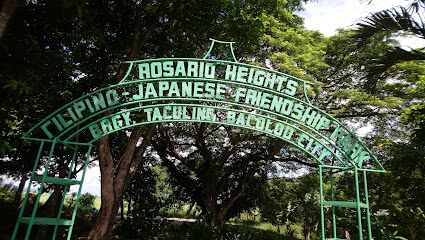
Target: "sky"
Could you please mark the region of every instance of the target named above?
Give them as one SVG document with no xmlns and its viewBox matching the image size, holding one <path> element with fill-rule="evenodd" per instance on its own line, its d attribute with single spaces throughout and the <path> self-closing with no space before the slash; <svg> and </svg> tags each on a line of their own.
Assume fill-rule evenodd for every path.
<svg viewBox="0 0 425 240">
<path fill-rule="evenodd" d="M 299 13 L 298 14 L 304 18 L 306 28 L 310 30 L 317 30 L 323 33 L 327 37 L 334 35 L 337 28 L 351 28 L 355 27 L 355 24 L 371 13 L 377 11 L 391 8 L 399 5 L 406 6 L 412 1 L 404 0 L 372 0 L 369 5 L 369 0 L 315 0 L 304 5 L 305 10 Z M 82 190 L 82 193 L 90 192 L 92 195 L 100 196 L 100 172 L 98 167 L 94 167 L 87 170 Z M 413 47 L 424 47 L 425 41 L 414 38 L 402 39 L 402 45 Z M 74 192 L 78 191 L 78 186 L 72 186 L 70 190 Z M 18 182 L 13 185 L 17 186 Z M 77 177 L 81 178 L 81 174 Z"/>
<path fill-rule="evenodd" d="M 329 37 L 336 34 L 338 28 L 355 28 L 356 23 L 360 22 L 371 13 L 386 9 L 390 9 L 394 7 L 401 6 L 407 7 L 413 0 L 332 0 L 314 0 L 303 5 L 305 10 L 297 13 L 305 19 L 305 25 L 308 30 L 317 30 L 324 34 L 324 36 Z M 402 46 L 414 48 L 425 47 L 425 41 L 414 37 L 410 37 L 406 38 L 400 39 Z"/>
<path fill-rule="evenodd" d="M 308 30 L 318 30 L 328 37 L 336 34 L 336 28 L 351 28 L 359 21 L 370 13 L 385 9 L 388 9 L 400 5 L 406 6 L 409 1 L 403 0 L 372 0 L 369 4 L 369 0 L 315 0 L 303 5 L 305 10 L 299 13 L 299 15 L 305 18 L 305 25 Z"/>
</svg>

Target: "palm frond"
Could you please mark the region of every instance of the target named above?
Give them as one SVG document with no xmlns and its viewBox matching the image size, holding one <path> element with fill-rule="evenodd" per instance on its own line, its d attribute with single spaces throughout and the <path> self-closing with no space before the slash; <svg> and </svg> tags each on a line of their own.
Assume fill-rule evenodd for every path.
<svg viewBox="0 0 425 240">
<path fill-rule="evenodd" d="M 385 10 L 374 13 L 369 16 L 362 22 L 357 24 L 358 28 L 357 28 L 353 37 L 356 41 L 356 48 L 360 48 L 367 44 L 367 40 L 379 34 L 385 34 L 390 35 L 398 33 L 406 33 L 414 35 L 425 40 L 425 25 L 418 11 L 425 8 L 425 0 L 415 0 L 413 4 L 407 9 L 402 7 Z M 420 50 L 406 50 L 399 47 L 393 47 L 388 49 L 379 57 L 374 62 L 374 63 L 366 68 L 366 72 L 364 78 L 364 88 L 370 92 L 375 92 L 378 82 L 379 82 L 386 78 L 386 71 L 397 63 L 416 60 L 425 60 L 425 54 L 424 49 Z"/>
<path fill-rule="evenodd" d="M 376 91 L 376 87 L 379 81 L 383 80 L 387 77 L 386 73 L 388 69 L 397 64 L 408 61 L 421 60 L 425 60 L 425 52 L 417 50 L 413 50 L 408 51 L 399 47 L 394 47 L 394 48 L 387 50 L 382 56 L 375 60 L 375 64 L 370 66 L 366 67 L 366 74 L 364 77 L 364 87 L 367 91 L 372 93 Z"/>
<path fill-rule="evenodd" d="M 357 24 L 358 28 L 356 31 L 355 38 L 364 40 L 375 35 L 376 34 L 386 32 L 404 32 L 413 34 L 425 39 L 425 27 L 424 23 L 419 16 L 420 21 L 416 21 L 406 8 L 400 6 L 399 10 L 395 8 L 374 13 L 367 17 L 364 22 Z"/>
<path fill-rule="evenodd" d="M 413 3 L 411 3 L 409 7 L 408 8 L 408 9 L 412 9 L 414 12 L 418 13 L 421 8 L 425 8 L 425 0 L 414 0 Z"/>
</svg>

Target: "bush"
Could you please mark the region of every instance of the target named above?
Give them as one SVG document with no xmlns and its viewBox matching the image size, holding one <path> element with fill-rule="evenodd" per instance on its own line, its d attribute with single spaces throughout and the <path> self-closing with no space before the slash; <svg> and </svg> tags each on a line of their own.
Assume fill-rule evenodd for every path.
<svg viewBox="0 0 425 240">
<path fill-rule="evenodd" d="M 163 203 L 155 196 L 157 175 L 149 168 L 145 169 L 140 169 L 132 179 L 131 186 L 127 191 L 127 200 L 131 200 L 132 204 L 131 211 L 128 212 L 128 217 L 123 221 L 121 225 L 114 230 L 114 234 L 118 235 L 123 239 L 145 239 L 158 236 L 165 226 L 164 216 L 161 206 Z"/>
<path fill-rule="evenodd" d="M 214 240 L 214 234 L 208 224 L 198 221 L 194 223 L 184 223 L 180 226 L 178 231 L 176 235 L 170 238 L 169 240 L 180 240 L 195 239 L 210 240 Z"/>
<path fill-rule="evenodd" d="M 18 215 L 18 209 L 13 204 L 14 194 L 15 196 L 16 191 L 6 186 L 1 186 L 0 189 L 0 214 L 1 212 L 0 225 L 1 227 L 6 226 L 11 226 L 15 224 L 17 213 Z"/>
<path fill-rule="evenodd" d="M 266 240 L 264 239 L 271 240 L 297 240 L 297 238 L 287 236 L 268 230 L 263 230 L 248 226 L 234 225 L 226 225 L 224 230 L 222 234 L 221 240 Z"/>
<path fill-rule="evenodd" d="M 78 206 L 78 207 L 83 213 L 87 214 L 91 212 L 94 204 L 94 200 L 97 198 L 95 196 L 89 193 L 85 193 L 85 194 L 80 195 Z"/>
<path fill-rule="evenodd" d="M 234 225 L 225 225 L 224 229 L 221 235 L 218 240 L 298 240 L 297 238 L 283 235 L 269 230 L 264 230 L 255 228 L 250 226 Z M 209 225 L 204 222 L 199 221 L 194 223 L 184 223 L 178 228 L 173 236 L 166 238 L 168 240 L 181 240 L 194 239 L 211 240 L 215 240 L 214 234 Z"/>
</svg>

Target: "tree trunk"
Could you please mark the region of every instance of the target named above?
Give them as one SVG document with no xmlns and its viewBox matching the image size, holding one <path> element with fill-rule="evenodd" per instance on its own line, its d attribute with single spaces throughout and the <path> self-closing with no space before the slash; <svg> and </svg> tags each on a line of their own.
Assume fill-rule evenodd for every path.
<svg viewBox="0 0 425 240">
<path fill-rule="evenodd" d="M 216 233 L 217 236 L 220 236 L 221 233 L 225 222 L 226 221 L 225 216 L 225 212 L 222 210 L 215 214 L 214 219 L 214 229 Z"/>
<path fill-rule="evenodd" d="M 101 175 L 101 199 L 102 205 L 95 223 L 89 235 L 89 240 L 100 240 L 109 239 L 123 195 L 127 187 L 134 175 L 138 167 L 142 160 L 143 155 L 148 145 L 155 130 L 156 125 L 151 125 L 147 133 L 146 133 L 140 146 L 136 148 L 136 144 L 141 136 L 141 130 L 137 128 L 134 129 L 127 143 L 125 152 L 115 167 L 109 147 L 109 140 L 108 136 L 104 137 L 99 140 L 99 163 Z"/>
<path fill-rule="evenodd" d="M 132 203 L 131 198 L 129 198 L 128 201 L 128 206 L 127 215 L 128 217 L 130 213 L 131 215 Z"/>
<path fill-rule="evenodd" d="M 99 148 L 98 152 L 99 158 L 99 164 L 101 175 L 101 207 L 99 211 L 98 216 L 92 229 L 89 235 L 89 239 L 98 240 L 109 239 L 112 227 L 115 222 L 115 218 L 117 214 L 119 205 L 119 200 L 116 199 L 121 197 L 117 195 L 119 189 L 114 189 L 114 165 L 111 153 L 109 147 L 108 136 L 100 139 L 99 142 Z"/>
<path fill-rule="evenodd" d="M 331 226 L 332 228 L 331 223 L 332 222 L 328 219 L 325 220 L 326 223 L 325 227 L 326 225 L 326 232 L 325 234 L 326 238 L 330 238 L 331 236 Z"/>
<path fill-rule="evenodd" d="M 1 39 L 8 24 L 13 15 L 17 8 L 21 6 L 24 2 L 23 0 L 4 0 L 0 11 L 0 39 Z"/>
<path fill-rule="evenodd" d="M 345 238 L 346 240 L 350 240 L 350 235 L 348 231 L 346 229 L 345 232 Z"/>
<path fill-rule="evenodd" d="M 186 215 L 189 216 L 190 216 L 190 215 L 192 208 L 194 205 L 193 203 L 190 203 L 187 209 Z"/>
<path fill-rule="evenodd" d="M 286 221 L 285 225 L 286 223 L 286 229 L 285 234 L 288 235 L 290 234 L 291 230 L 291 220 L 290 222 L 289 218 L 287 218 Z"/>
<path fill-rule="evenodd" d="M 22 173 L 20 183 L 16 193 L 15 194 L 13 202 L 13 207 L 14 205 L 15 209 L 18 209 L 19 205 L 21 201 L 23 189 L 27 180 L 28 180 L 28 174 L 26 173 Z M 27 189 L 28 192 L 31 189 Z"/>
<path fill-rule="evenodd" d="M 306 219 L 305 217 L 304 222 L 304 230 L 303 228 L 304 236 L 304 240 L 310 240 L 310 223 L 307 217 Z"/>
<path fill-rule="evenodd" d="M 144 138 L 141 145 L 136 149 L 137 142 L 141 136 L 140 129 L 134 129 L 126 145 L 126 150 L 116 167 L 115 167 L 109 145 L 109 136 L 105 136 L 99 140 L 99 164 L 101 175 L 101 197 L 102 205 L 95 223 L 89 235 L 89 240 L 100 240 L 109 239 L 113 225 L 114 225 L 120 202 L 127 187 L 134 175 L 142 159 L 143 154 L 155 130 L 156 125 L 152 125 L 147 134 Z M 142 14 L 150 0 L 142 0 L 139 4 L 135 17 L 133 28 L 133 34 L 131 46 L 126 58 L 127 61 L 133 61 L 156 27 L 159 17 L 165 10 L 169 0 L 162 0 L 157 9 L 150 25 L 142 36 L 140 33 L 142 18 Z M 128 68 L 127 64 L 120 66 L 116 76 L 116 83 L 122 80 Z M 109 76 L 104 76 L 104 81 L 106 84 Z"/>
</svg>

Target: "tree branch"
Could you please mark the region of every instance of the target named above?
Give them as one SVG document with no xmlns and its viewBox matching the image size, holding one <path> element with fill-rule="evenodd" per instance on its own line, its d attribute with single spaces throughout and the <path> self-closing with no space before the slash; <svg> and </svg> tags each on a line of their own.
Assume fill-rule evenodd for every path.
<svg viewBox="0 0 425 240">
<path fill-rule="evenodd" d="M 13 15 L 17 8 L 18 8 L 26 2 L 22 0 L 4 0 L 0 11 L 0 39 L 1 39 L 8 24 Z"/>
<path fill-rule="evenodd" d="M 134 152 L 136 148 L 137 143 L 140 138 L 142 134 L 141 128 L 137 126 L 137 128 L 133 130 L 128 141 L 127 142 L 125 150 L 121 157 L 119 161 L 116 165 L 114 169 L 115 178 L 114 179 L 114 189 L 116 189 L 115 186 L 119 186 L 123 185 L 128 174 L 131 161 L 133 157 Z"/>
<path fill-rule="evenodd" d="M 200 128 L 196 128 L 197 132 L 197 141 L 196 141 L 201 154 L 206 161 L 206 163 L 210 166 L 212 166 L 212 161 L 211 154 L 207 146 L 206 145 L 204 134 L 208 126 L 206 123 L 201 123 L 199 127 Z"/>
<path fill-rule="evenodd" d="M 147 41 L 154 30 L 158 22 L 158 20 L 161 14 L 165 9 L 168 0 L 163 0 L 157 10 L 153 18 L 152 17 L 152 22 L 142 37 L 140 37 L 140 29 L 142 12 L 143 12 L 150 0 L 143 0 L 140 4 L 137 11 L 133 31 L 133 36 L 132 40 L 131 47 L 126 57 L 126 61 L 130 61 L 134 59 L 143 46 Z M 121 64 L 116 76 L 116 82 L 119 82 L 124 76 L 128 68 L 128 64 Z"/>
<path fill-rule="evenodd" d="M 156 124 L 152 124 L 149 128 L 147 133 L 145 134 L 141 144 L 139 147 L 137 147 L 133 156 L 130 166 L 129 165 L 128 175 L 125 183 L 128 185 L 130 181 L 131 181 L 139 166 L 143 158 L 144 153 L 149 145 L 150 141 L 151 141 L 152 137 L 156 130 Z"/>
<path fill-rule="evenodd" d="M 274 149 L 269 155 L 265 157 L 266 162 L 267 161 L 273 158 L 274 158 L 275 155 L 280 152 L 281 148 L 284 146 L 285 142 L 282 140 L 278 140 L 278 141 L 275 148 Z"/>
<path fill-rule="evenodd" d="M 238 162 L 234 162 L 226 171 L 224 175 L 223 175 L 219 181 L 218 186 L 217 184 L 217 189 L 221 190 L 226 183 L 231 175 L 232 174 L 235 172 L 238 166 Z"/>
<path fill-rule="evenodd" d="M 295 162 L 312 167 L 318 167 L 318 165 L 316 164 L 303 161 L 297 158 L 292 157 L 284 158 L 273 157 L 271 160 L 278 162 Z"/>
<path fill-rule="evenodd" d="M 179 160 L 191 170 L 195 172 L 195 173 L 199 173 L 198 168 L 197 166 L 190 163 L 189 162 L 188 160 L 181 156 L 181 155 L 177 150 L 175 147 L 175 146 L 174 142 L 166 132 L 162 124 L 158 124 L 158 129 L 161 134 L 167 142 L 168 143 L 168 147 L 170 151 L 171 155 Z"/>
<path fill-rule="evenodd" d="M 250 181 L 254 175 L 256 171 L 256 169 L 250 169 L 245 177 L 245 178 L 242 184 L 241 183 L 235 191 L 235 192 L 230 199 L 225 200 L 222 205 L 222 210 L 226 212 L 233 204 L 233 203 L 241 197 L 245 191 Z"/>
</svg>

